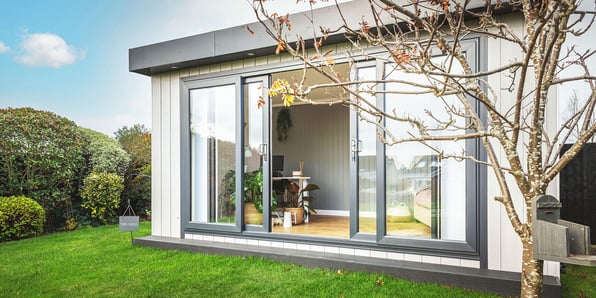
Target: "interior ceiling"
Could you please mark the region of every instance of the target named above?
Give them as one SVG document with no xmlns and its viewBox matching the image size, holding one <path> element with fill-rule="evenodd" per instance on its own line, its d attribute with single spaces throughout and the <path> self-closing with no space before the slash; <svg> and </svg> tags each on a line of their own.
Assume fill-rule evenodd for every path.
<svg viewBox="0 0 596 298">
<path fill-rule="evenodd" d="M 336 87 L 331 87 L 327 88 L 319 88 L 314 90 L 308 95 L 308 99 L 318 102 L 332 101 L 340 97 L 340 88 Z M 299 83 L 302 79 L 303 73 L 303 69 L 296 69 L 296 70 L 274 73 L 272 75 L 272 83 L 278 79 L 286 79 L 290 84 Z M 304 82 L 305 89 L 316 84 L 321 84 L 330 83 L 332 81 L 314 69 L 308 69 L 306 73 L 306 78 Z M 345 80 L 349 79 L 350 74 L 348 62 L 334 65 L 334 71 L 340 75 Z M 277 106 L 281 105 L 281 96 L 273 97 L 273 105 Z M 300 104 L 300 102 L 296 100 L 295 104 Z"/>
</svg>

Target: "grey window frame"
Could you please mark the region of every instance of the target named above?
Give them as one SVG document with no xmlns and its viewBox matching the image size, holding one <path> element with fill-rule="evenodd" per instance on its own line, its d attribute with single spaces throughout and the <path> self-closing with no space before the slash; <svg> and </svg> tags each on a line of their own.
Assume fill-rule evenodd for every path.
<svg viewBox="0 0 596 298">
<path fill-rule="evenodd" d="M 242 130 L 243 117 L 241 100 L 242 98 L 242 87 L 240 77 L 231 76 L 211 79 L 182 78 L 180 92 L 180 120 L 181 164 L 180 186 L 181 206 L 181 223 L 183 227 L 182 232 L 208 230 L 208 231 L 231 232 L 239 233 L 242 228 L 242 219 L 243 209 L 242 198 L 237 199 L 235 205 L 235 224 L 205 223 L 190 222 L 191 190 L 191 182 L 193 178 L 191 170 L 191 161 L 190 122 L 190 92 L 195 89 L 208 88 L 229 85 L 235 85 L 235 98 L 236 102 L 235 115 L 236 122 L 235 129 L 235 140 L 236 144 L 242 144 L 242 134 L 238 132 Z M 244 173 L 241 169 L 243 154 L 242 150 L 236 145 L 235 154 L 235 169 L 237 173 Z M 243 194 L 242 180 L 243 182 L 243 175 L 236 175 L 236 193 Z"/>
<path fill-rule="evenodd" d="M 354 209 L 352 199 L 350 203 L 350 238 L 346 240 L 296 235 L 270 234 L 270 225 L 263 225 L 263 229 L 245 228 L 240 217 L 244 210 L 242 204 L 236 203 L 236 225 L 232 227 L 216 224 L 189 224 L 190 213 L 186 209 L 190 204 L 190 155 L 188 102 L 189 90 L 193 88 L 209 87 L 215 84 L 223 85 L 233 81 L 236 85 L 238 100 L 242 99 L 244 79 L 262 76 L 268 76 L 275 72 L 299 69 L 303 64 L 298 61 L 287 61 L 277 63 L 224 71 L 216 73 L 197 75 L 181 79 L 181 214 L 182 238 L 186 232 L 203 232 L 215 234 L 240 234 L 250 237 L 255 236 L 269 239 L 303 241 L 314 243 L 350 246 L 363 248 L 396 250 L 401 252 L 424 253 L 430 255 L 450 256 L 480 260 L 480 268 L 487 268 L 487 181 L 486 168 L 476 164 L 467 166 L 466 180 L 472 177 L 474 182 L 468 184 L 466 201 L 475 196 L 474 202 L 466 207 L 466 242 L 435 239 L 398 238 L 394 236 L 388 236 L 383 233 L 371 234 L 354 233 L 352 228 L 357 226 L 358 217 L 351 214 Z M 384 145 L 379 143 L 377 147 L 377 214 L 383 214 L 383 217 L 377 216 L 377 229 L 385 226 L 385 166 L 384 162 L 385 152 Z M 474 49 L 474 54 L 468 59 L 473 59 L 478 71 L 487 70 L 487 41 L 485 37 L 471 36 L 461 42 L 468 45 Z M 377 77 L 382 75 L 381 60 L 374 57 L 383 53 L 376 48 L 368 48 L 362 55 L 350 57 L 355 63 L 354 68 L 370 63 L 377 63 Z M 475 142 L 473 147 L 476 157 L 483 160 L 487 157 L 480 142 Z M 236 115 L 239 125 L 244 122 L 241 103 L 237 107 Z M 242 165 L 243 151 L 237 146 L 237 168 Z M 241 185 L 241 174 L 237 178 L 237 193 Z M 348 62 L 348 58 L 337 58 L 336 63 Z M 241 133 L 237 133 L 237 144 L 243 142 Z M 482 118 L 486 120 L 485 112 L 480 112 Z M 377 103 L 382 104 L 384 99 L 378 98 Z M 350 189 L 355 189 L 353 184 Z M 355 192 L 351 191 L 351 197 Z"/>
</svg>

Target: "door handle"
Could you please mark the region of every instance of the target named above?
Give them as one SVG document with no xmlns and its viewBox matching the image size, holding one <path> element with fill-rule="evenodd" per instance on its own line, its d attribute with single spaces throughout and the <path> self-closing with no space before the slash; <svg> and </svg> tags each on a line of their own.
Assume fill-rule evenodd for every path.
<svg viewBox="0 0 596 298">
<path fill-rule="evenodd" d="M 352 153 L 352 161 L 355 162 L 357 158 L 359 150 L 359 140 L 358 140 L 355 138 L 354 137 L 351 141 L 351 147 L 350 149 Z"/>
<path fill-rule="evenodd" d="M 259 153 L 262 157 L 264 162 L 268 161 L 267 160 L 268 150 L 267 151 L 268 147 L 267 144 L 260 144 L 259 147 Z"/>
</svg>

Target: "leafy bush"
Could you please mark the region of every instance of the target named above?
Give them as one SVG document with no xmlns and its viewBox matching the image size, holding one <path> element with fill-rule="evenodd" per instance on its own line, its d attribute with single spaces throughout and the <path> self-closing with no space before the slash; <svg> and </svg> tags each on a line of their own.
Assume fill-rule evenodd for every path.
<svg viewBox="0 0 596 298">
<path fill-rule="evenodd" d="M 130 156 L 117 141 L 102 133 L 85 128 L 80 128 L 81 131 L 87 143 L 86 150 L 89 172 L 104 173 L 114 173 L 123 177 L 128 169 L 130 161 Z"/>
<path fill-rule="evenodd" d="M 37 235 L 43 232 L 43 228 L 45 223 L 46 217 L 44 209 L 35 200 L 22 196 L 14 196 L 10 197 L 0 197 L 0 241 L 20 239 Z"/>
<path fill-rule="evenodd" d="M 73 214 L 67 214 L 73 200 L 77 198 L 85 166 L 83 155 L 84 142 L 78 127 L 74 122 L 50 112 L 35 110 L 31 108 L 0 109 L 0 196 L 22 195 L 34 199 L 45 209 L 47 218 L 46 225 L 46 230 L 52 230 L 63 225 L 67 218 L 71 218 Z"/>
<path fill-rule="evenodd" d="M 83 199 L 82 207 L 90 211 L 91 218 L 95 220 L 95 224 L 105 224 L 113 222 L 119 205 L 121 192 L 124 188 L 123 182 L 123 178 L 113 173 L 96 173 L 94 172 L 85 178 L 81 191 L 81 196 Z"/>
<path fill-rule="evenodd" d="M 122 196 L 123 201 L 130 201 L 133 208 L 138 215 L 150 215 L 151 199 L 151 134 L 147 128 L 140 124 L 136 124 L 130 128 L 126 126 L 119 129 L 115 134 L 117 140 L 131 157 L 131 163 L 124 177 L 124 183 L 125 187 Z"/>
</svg>

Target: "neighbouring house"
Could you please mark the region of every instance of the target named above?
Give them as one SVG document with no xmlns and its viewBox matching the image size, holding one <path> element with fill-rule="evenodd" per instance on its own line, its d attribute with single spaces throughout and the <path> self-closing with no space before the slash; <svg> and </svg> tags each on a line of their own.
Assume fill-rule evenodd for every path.
<svg viewBox="0 0 596 298">
<path fill-rule="evenodd" d="M 520 241 L 510 225 L 502 206 L 493 200 L 499 191 L 485 168 L 473 163 L 442 160 L 421 145 L 385 146 L 377 140 L 375 128 L 359 120 L 355 112 L 342 105 L 294 105 L 284 111 L 279 100 L 268 98 L 266 90 L 277 79 L 295 80 L 301 77 L 302 63 L 285 54 L 275 55 L 275 42 L 265 34 L 261 24 L 256 23 L 129 49 L 129 71 L 151 77 L 152 95 L 152 236 L 134 240 L 137 244 L 215 252 L 256 254 L 305 263 L 335 266 L 360 265 L 359 269 L 386 271 L 405 278 L 442 282 L 508 294 L 518 294 L 522 252 Z M 355 64 L 342 63 L 341 57 L 350 47 L 339 34 L 329 36 L 325 49 L 332 49 L 338 58 L 337 69 L 345 74 L 374 79 L 379 77 L 384 64 L 374 60 L 374 54 L 384 50 L 371 46 L 354 58 Z M 514 58 L 516 54 L 497 41 L 478 36 L 470 36 L 460 42 L 472 64 L 478 69 L 490 69 Z M 321 187 L 309 193 L 314 199 L 309 203 L 318 213 L 311 213 L 304 224 L 288 224 L 287 220 L 296 221 L 295 213 L 286 214 L 280 207 L 289 204 L 285 181 L 294 181 L 303 186 L 311 182 Z M 559 263 L 545 262 L 545 293 L 559 293 Z M 356 1 L 342 4 L 346 19 L 361 20 L 368 4 Z M 241 198 L 262 201 L 262 219 L 250 223 L 244 214 L 250 211 Z M 308 37 L 313 27 L 303 15 L 291 16 L 294 31 Z M 334 6 L 314 11 L 330 27 L 339 24 L 339 17 Z M 500 15 L 516 30 L 522 30 L 521 14 Z M 467 141 L 466 147 L 480 159 L 484 156 L 478 141 Z M 313 99 L 323 101 L 334 98 L 336 91 L 329 89 L 313 95 Z M 385 109 L 409 108 L 396 101 L 386 101 Z M 313 72 L 307 78 L 313 83 L 320 82 L 323 78 Z M 493 81 L 494 92 L 506 92 L 498 81 Z M 292 125 L 289 129 L 280 128 L 289 115 Z M 245 190 L 244 185 L 260 185 L 258 190 Z M 256 105 L 261 97 L 267 102 L 262 108 Z M 415 104 L 429 105 L 422 96 Z M 559 194 L 554 183 L 550 193 Z M 274 197 L 278 208 L 271 208 Z"/>
</svg>

